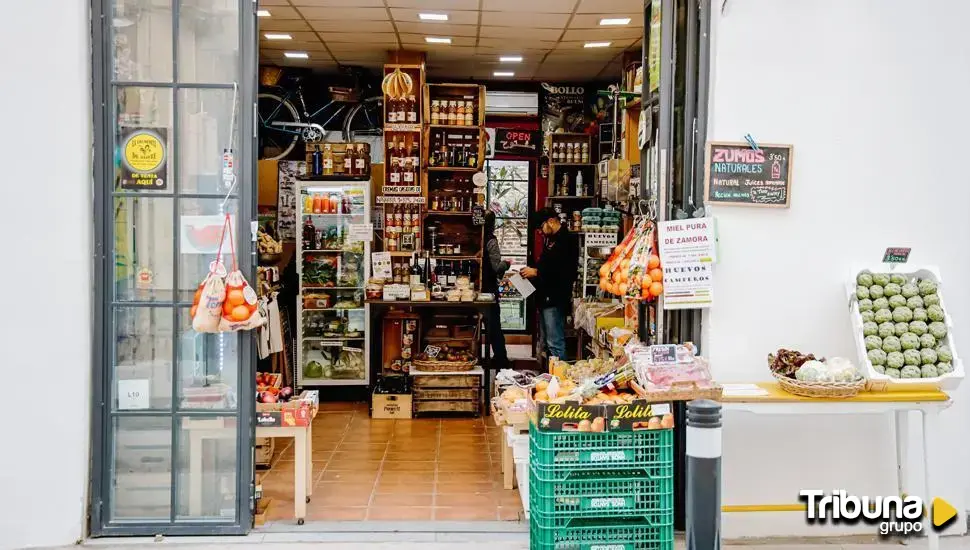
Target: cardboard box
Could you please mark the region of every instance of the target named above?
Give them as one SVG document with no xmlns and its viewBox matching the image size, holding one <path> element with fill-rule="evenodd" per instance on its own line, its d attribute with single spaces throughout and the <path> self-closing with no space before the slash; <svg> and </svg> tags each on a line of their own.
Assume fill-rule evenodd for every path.
<svg viewBox="0 0 970 550">
<path fill-rule="evenodd" d="M 319 391 L 304 391 L 297 397 L 286 403 L 257 403 L 256 427 L 273 427 L 277 426 L 290 427 L 297 427 L 308 426 L 317 412 L 319 401 Z"/>
<path fill-rule="evenodd" d="M 604 405 L 608 430 L 620 432 L 625 431 L 638 431 L 652 429 L 657 429 L 657 423 L 661 422 L 664 416 L 672 414 L 671 403 L 653 403 L 642 400 L 635 400 L 632 404 Z M 654 423 L 654 427 L 650 428 L 650 421 L 654 418 L 658 419 Z M 671 416 L 670 425 L 665 427 L 673 427 Z"/>
<path fill-rule="evenodd" d="M 643 400 L 636 400 L 629 404 L 609 405 L 583 405 L 578 402 L 554 403 L 536 402 L 529 396 L 529 413 L 531 420 L 539 431 L 578 431 L 580 422 L 586 420 L 593 424 L 598 418 L 602 418 L 604 423 L 603 430 L 595 431 L 636 431 L 661 428 L 659 424 L 665 415 L 672 415 L 671 403 L 653 403 Z M 656 418 L 654 426 L 650 427 L 651 418 Z M 668 428 L 673 426 L 671 416 L 670 421 Z"/>
<path fill-rule="evenodd" d="M 371 417 L 375 419 L 408 419 L 412 418 L 412 394 L 382 394 L 374 393 L 372 399 L 372 408 Z"/>
</svg>

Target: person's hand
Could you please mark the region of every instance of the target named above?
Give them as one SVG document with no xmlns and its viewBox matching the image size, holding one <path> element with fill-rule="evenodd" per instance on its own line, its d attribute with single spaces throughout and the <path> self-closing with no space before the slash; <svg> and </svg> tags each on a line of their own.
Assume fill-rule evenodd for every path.
<svg viewBox="0 0 970 550">
<path fill-rule="evenodd" d="M 532 278 L 536 276 L 538 272 L 535 268 L 531 267 L 525 267 L 520 270 L 520 275 L 526 278 Z"/>
</svg>

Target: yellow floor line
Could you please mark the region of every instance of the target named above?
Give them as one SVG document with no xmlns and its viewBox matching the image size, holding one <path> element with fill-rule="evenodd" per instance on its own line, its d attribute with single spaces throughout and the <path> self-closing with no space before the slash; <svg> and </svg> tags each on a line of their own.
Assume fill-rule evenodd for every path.
<svg viewBox="0 0 970 550">
<path fill-rule="evenodd" d="M 764 504 L 760 505 L 726 505 L 722 506 L 722 512 L 802 512 L 807 510 L 807 506 L 803 504 Z"/>
</svg>

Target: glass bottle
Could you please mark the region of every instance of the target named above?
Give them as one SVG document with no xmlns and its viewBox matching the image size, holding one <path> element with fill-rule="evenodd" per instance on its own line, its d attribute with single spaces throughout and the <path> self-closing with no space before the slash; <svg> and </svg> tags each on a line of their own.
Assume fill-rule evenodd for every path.
<svg viewBox="0 0 970 550">
<path fill-rule="evenodd" d="M 332 146 L 329 144 L 324 144 L 323 151 L 323 175 L 333 175 L 334 171 L 334 163 Z"/>
<path fill-rule="evenodd" d="M 397 100 L 389 96 L 385 107 L 387 115 L 387 122 L 392 124 L 397 122 L 396 118 L 397 114 Z"/>
<path fill-rule="evenodd" d="M 437 192 L 436 192 L 432 194 L 431 205 L 431 210 L 434 211 L 438 211 L 439 209 L 439 196 Z"/>
<path fill-rule="evenodd" d="M 415 178 L 414 177 L 415 172 L 413 163 L 410 157 L 405 157 L 405 164 L 402 172 L 402 176 L 403 185 L 408 186 L 413 186 Z"/>
<path fill-rule="evenodd" d="M 416 173 L 420 165 L 420 155 L 418 142 L 416 137 L 412 142 L 408 153 L 415 171 Z"/>
<path fill-rule="evenodd" d="M 457 123 L 456 116 L 457 118 L 457 102 L 454 100 L 449 101 L 448 112 L 447 116 L 448 118 L 447 123 L 453 125 Z"/>
<path fill-rule="evenodd" d="M 439 124 L 440 120 L 440 100 L 432 100 L 431 105 L 431 124 Z"/>
<path fill-rule="evenodd" d="M 581 148 L 581 163 L 589 163 L 589 147 L 588 143 L 584 142 Z"/>
<path fill-rule="evenodd" d="M 357 151 L 355 159 L 355 174 L 361 176 L 367 174 L 367 167 L 369 160 L 368 156 L 367 156 L 364 144 L 357 144 Z"/>
<path fill-rule="evenodd" d="M 311 218 L 307 216 L 302 231 L 302 246 L 304 250 L 310 250 L 315 249 L 316 234 L 316 230 Z"/>
<path fill-rule="evenodd" d="M 401 123 L 407 123 L 407 116 L 406 112 L 407 106 L 407 100 L 402 97 L 396 103 L 396 112 L 395 116 L 396 122 Z"/>
<path fill-rule="evenodd" d="M 409 124 L 413 124 L 417 122 L 417 117 L 416 100 L 414 95 L 409 95 L 407 99 L 407 121 Z"/>
<path fill-rule="evenodd" d="M 473 142 L 466 156 L 466 166 L 472 168 L 478 168 L 478 149 L 474 142 Z"/>
<path fill-rule="evenodd" d="M 347 144 L 346 151 L 344 157 L 344 175 L 348 176 L 352 176 L 356 175 L 356 147 L 352 144 Z"/>
<path fill-rule="evenodd" d="M 395 186 L 401 185 L 401 168 L 397 158 L 392 157 L 391 162 L 391 167 L 389 179 L 390 185 Z"/>
<path fill-rule="evenodd" d="M 410 273 L 409 282 L 411 286 L 419 286 L 423 284 L 422 276 L 423 272 L 420 266 L 417 253 L 415 253 L 412 258 L 413 262 L 410 269 Z"/>
</svg>

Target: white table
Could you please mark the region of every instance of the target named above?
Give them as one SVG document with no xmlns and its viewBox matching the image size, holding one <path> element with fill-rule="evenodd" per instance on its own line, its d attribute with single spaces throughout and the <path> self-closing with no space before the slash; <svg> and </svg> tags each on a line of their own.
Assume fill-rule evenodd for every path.
<svg viewBox="0 0 970 550">
<path fill-rule="evenodd" d="M 923 430 L 922 449 L 926 494 L 923 499 L 927 506 L 936 493 L 936 481 L 933 472 L 939 471 L 936 461 L 940 450 L 939 413 L 951 405 L 949 397 L 941 391 L 865 392 L 849 399 L 816 399 L 797 396 L 785 392 L 774 382 L 757 384 L 767 395 L 732 396 L 726 388 L 722 403 L 724 412 L 739 411 L 757 414 L 786 415 L 836 415 L 845 414 L 856 415 L 865 414 L 880 415 L 891 414 L 894 421 L 894 441 L 896 453 L 897 482 L 899 494 L 905 494 L 905 481 L 909 463 L 906 450 L 908 445 L 908 412 L 917 411 L 921 413 Z M 928 535 L 929 550 L 939 550 L 939 534 L 933 529 L 931 514 L 926 515 L 923 531 Z M 727 505 L 722 508 L 724 512 L 749 511 L 768 511 L 755 506 L 733 506 Z"/>
<path fill-rule="evenodd" d="M 503 451 L 502 462 L 502 469 L 504 481 L 503 486 L 506 490 L 518 489 L 526 517 L 528 517 L 529 507 L 529 434 L 527 430 L 523 431 L 520 427 L 507 425 L 502 428 Z"/>
</svg>

